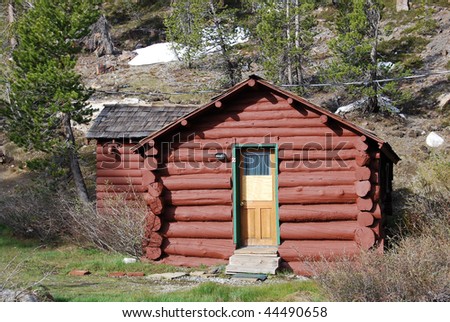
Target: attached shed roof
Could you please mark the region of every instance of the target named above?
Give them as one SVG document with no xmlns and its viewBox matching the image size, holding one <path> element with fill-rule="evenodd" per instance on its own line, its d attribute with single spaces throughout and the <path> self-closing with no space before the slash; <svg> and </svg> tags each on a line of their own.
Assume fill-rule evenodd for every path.
<svg viewBox="0 0 450 322">
<path fill-rule="evenodd" d="M 392 162 L 397 163 L 400 159 L 389 144 L 371 132 L 356 125 L 325 109 L 316 105 L 293 93 L 282 89 L 266 81 L 260 77 L 252 74 L 249 79 L 235 85 L 220 95 L 216 96 L 209 102 L 188 114 L 183 116 L 141 140 L 133 149 L 138 149 L 139 147 L 151 142 L 155 139 L 168 133 L 173 132 L 182 127 L 182 121 L 191 121 L 195 124 L 195 118 L 208 112 L 218 106 L 222 106 L 222 104 L 235 95 L 244 91 L 253 90 L 253 88 L 265 88 L 276 93 L 280 94 L 295 103 L 296 102 L 322 115 L 324 115 L 341 125 L 353 130 L 354 132 L 364 136 L 371 140 L 375 141 L 378 145 L 380 149 Z"/>
<path fill-rule="evenodd" d="M 192 105 L 137 105 L 115 104 L 113 105 L 106 105 L 97 117 L 86 135 L 87 139 L 109 139 L 130 138 L 141 139 L 159 130 L 168 124 L 189 113 L 198 108 L 198 106 Z"/>
</svg>

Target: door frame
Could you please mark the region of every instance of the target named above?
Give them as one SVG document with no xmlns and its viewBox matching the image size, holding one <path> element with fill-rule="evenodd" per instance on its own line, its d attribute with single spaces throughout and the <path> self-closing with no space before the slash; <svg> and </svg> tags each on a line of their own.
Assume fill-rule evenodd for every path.
<svg viewBox="0 0 450 322">
<path fill-rule="evenodd" d="M 233 200 L 233 240 L 237 247 L 242 247 L 240 238 L 241 234 L 241 212 L 240 214 L 241 183 L 240 176 L 241 172 L 239 167 L 240 161 L 241 150 L 248 148 L 257 148 L 261 149 L 265 148 L 270 149 L 274 149 L 275 157 L 275 185 L 274 189 L 276 225 L 276 235 L 277 245 L 280 245 L 280 235 L 279 212 L 279 206 L 278 189 L 279 191 L 278 176 L 279 163 L 278 156 L 278 145 L 274 143 L 265 143 L 261 144 L 234 144 L 232 147 L 232 178 L 233 184 L 232 188 Z"/>
</svg>

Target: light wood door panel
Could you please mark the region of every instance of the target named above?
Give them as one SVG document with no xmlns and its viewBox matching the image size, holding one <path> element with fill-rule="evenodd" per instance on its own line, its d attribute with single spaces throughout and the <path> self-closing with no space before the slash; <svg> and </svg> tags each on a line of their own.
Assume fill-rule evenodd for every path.
<svg viewBox="0 0 450 322">
<path fill-rule="evenodd" d="M 261 245 L 277 245 L 277 231 L 275 195 L 275 178 L 276 174 L 275 163 L 275 157 L 273 149 L 259 150 L 252 149 L 251 151 L 242 151 L 241 156 L 242 160 L 247 152 L 252 153 L 268 153 L 270 156 L 270 169 L 269 174 L 264 175 L 260 175 L 255 171 L 245 171 L 245 169 L 241 169 L 241 194 L 240 198 L 241 210 L 241 242 L 244 246 Z M 251 172 L 251 175 L 245 175 L 246 172 Z M 245 166 L 246 162 L 240 162 Z"/>
</svg>

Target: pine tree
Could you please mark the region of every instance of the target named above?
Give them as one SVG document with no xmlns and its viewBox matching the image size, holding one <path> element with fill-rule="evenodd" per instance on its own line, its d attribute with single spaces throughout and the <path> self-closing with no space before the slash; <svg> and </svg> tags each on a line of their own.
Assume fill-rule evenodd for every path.
<svg viewBox="0 0 450 322">
<path fill-rule="evenodd" d="M 9 81 L 11 87 L 10 102 L 6 112 L 8 133 L 12 141 L 23 147 L 50 153 L 67 153 L 70 161 L 70 169 L 80 199 L 84 202 L 88 201 L 87 189 L 79 166 L 77 148 L 71 124 L 72 122 L 85 123 L 89 121 L 92 114 L 92 109 L 87 107 L 87 100 L 91 94 L 90 90 L 86 89 L 82 83 L 80 77 L 74 70 L 76 62 L 76 54 L 79 48 L 77 40 L 86 35 L 89 31 L 88 27 L 97 20 L 99 12 L 97 8 L 98 0 L 36 0 L 31 8 L 18 18 L 15 31 L 17 39 L 17 45 L 13 52 L 13 62 L 11 79 Z"/>
<path fill-rule="evenodd" d="M 259 22 L 256 29 L 256 36 L 259 41 L 262 54 L 263 65 L 267 77 L 273 81 L 278 83 L 301 84 L 305 82 L 304 69 L 308 59 L 314 36 L 312 29 L 315 25 L 315 21 L 312 12 L 314 8 L 314 2 L 310 0 L 285 0 L 281 1 L 273 0 L 266 0 L 261 2 L 257 12 L 259 18 Z"/>
<path fill-rule="evenodd" d="M 380 0 L 343 0 L 338 3 L 339 13 L 336 26 L 339 35 L 328 44 L 336 59 L 328 67 L 328 73 L 333 80 L 337 82 L 346 82 L 359 81 L 365 84 L 362 90 L 358 87 L 357 92 L 364 95 L 368 98 L 368 110 L 376 114 L 379 110 L 378 100 L 377 96 L 381 89 L 379 84 L 376 81 L 379 76 L 381 71 L 378 65 L 378 46 L 382 6 Z"/>
<path fill-rule="evenodd" d="M 188 66 L 192 68 L 192 62 L 208 49 L 219 53 L 220 64 L 222 69 L 226 75 L 226 85 L 235 85 L 240 79 L 241 58 L 233 44 L 242 29 L 238 27 L 237 20 L 237 9 L 229 7 L 221 0 L 176 0 L 171 3 L 172 13 L 165 21 L 170 41 L 175 42 L 174 47 L 177 53 Z"/>
<path fill-rule="evenodd" d="M 171 7 L 171 14 L 166 18 L 164 22 L 167 29 L 167 33 L 169 41 L 173 42 L 173 47 L 179 58 L 190 68 L 192 68 L 192 64 L 194 59 L 199 57 L 202 50 L 202 33 L 206 23 L 206 9 L 207 2 L 204 0 L 177 0 L 172 2 Z"/>
</svg>

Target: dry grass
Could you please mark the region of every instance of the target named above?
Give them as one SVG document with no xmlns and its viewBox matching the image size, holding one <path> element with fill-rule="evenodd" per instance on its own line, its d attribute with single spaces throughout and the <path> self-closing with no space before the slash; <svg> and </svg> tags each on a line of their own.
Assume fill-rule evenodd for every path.
<svg viewBox="0 0 450 322">
<path fill-rule="evenodd" d="M 442 152 L 435 152 L 419 165 L 416 175 L 405 193 L 406 200 L 400 209 L 396 239 L 391 241 L 391 246 L 383 255 L 375 253 L 364 253 L 355 261 L 344 261 L 340 263 L 330 263 L 325 265 L 325 269 L 317 269 L 317 279 L 332 300 L 341 301 L 450 301 L 450 189 L 450 157 L 448 153 Z"/>
<path fill-rule="evenodd" d="M 86 205 L 76 201 L 72 201 L 62 200 L 67 219 L 71 223 L 70 236 L 71 240 L 78 244 L 82 245 L 87 243 L 105 250 L 128 254 L 135 257 L 142 257 L 142 242 L 145 237 L 145 223 L 148 211 L 146 203 L 141 199 L 137 198 L 134 202 L 127 200 L 120 194 L 111 194 L 111 197 L 103 201 L 104 207 L 101 211 L 97 211 L 94 205 Z"/>
</svg>

